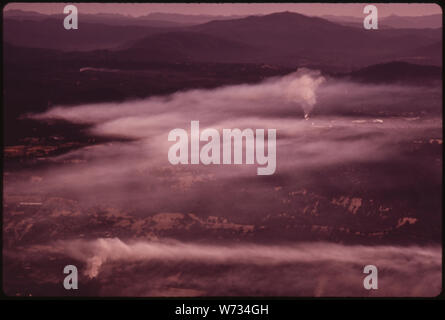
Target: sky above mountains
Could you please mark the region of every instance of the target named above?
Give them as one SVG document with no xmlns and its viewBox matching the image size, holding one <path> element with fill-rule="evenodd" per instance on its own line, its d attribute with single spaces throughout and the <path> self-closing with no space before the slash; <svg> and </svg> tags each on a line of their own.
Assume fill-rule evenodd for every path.
<svg viewBox="0 0 445 320">
<path fill-rule="evenodd" d="M 93 14 L 100 13 L 116 13 L 135 16 L 140 16 L 155 12 L 187 14 L 224 15 L 243 15 L 266 14 L 279 11 L 291 11 L 314 16 L 329 15 L 350 16 L 363 17 L 363 9 L 366 4 L 350 3 L 346 4 L 320 3 L 306 3 L 295 4 L 287 3 L 277 4 L 273 3 L 227 4 L 164 4 L 160 3 L 152 4 L 132 4 L 112 3 L 108 4 L 96 3 L 82 3 L 77 5 L 80 12 Z M 408 4 L 404 3 L 386 4 L 376 4 L 380 17 L 392 15 L 407 16 L 418 16 L 436 14 L 442 14 L 440 6 L 436 4 Z M 3 10 L 23 10 L 49 14 L 62 13 L 66 3 L 9 3 Z"/>
</svg>

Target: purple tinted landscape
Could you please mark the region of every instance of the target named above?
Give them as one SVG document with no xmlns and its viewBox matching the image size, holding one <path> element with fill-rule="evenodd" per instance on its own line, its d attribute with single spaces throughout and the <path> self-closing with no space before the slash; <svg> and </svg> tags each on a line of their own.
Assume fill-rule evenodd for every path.
<svg viewBox="0 0 445 320">
<path fill-rule="evenodd" d="M 102 11 L 95 3 L 79 6 L 79 29 L 66 31 L 63 26 L 63 4 L 11 4 L 4 8 L 3 79 L 4 104 L 3 241 L 3 291 L 9 296 L 308 296 L 438 296 L 442 281 L 442 13 L 438 5 L 383 5 L 378 30 L 363 29 L 363 7 L 358 4 L 330 4 L 325 8 L 308 6 L 260 4 L 246 8 L 231 4 L 220 5 L 220 12 L 201 4 L 162 7 L 133 4 L 106 5 Z M 199 121 L 200 129 L 276 129 L 276 169 L 272 175 L 257 175 L 257 164 L 209 164 L 171 165 L 167 155 L 173 143 L 167 139 L 171 129 L 182 128 L 190 134 L 190 121 Z M 79 270 L 79 290 L 65 290 L 63 268 L 74 264 Z M 365 290 L 363 267 L 374 264 L 378 269 L 378 290 Z"/>
</svg>

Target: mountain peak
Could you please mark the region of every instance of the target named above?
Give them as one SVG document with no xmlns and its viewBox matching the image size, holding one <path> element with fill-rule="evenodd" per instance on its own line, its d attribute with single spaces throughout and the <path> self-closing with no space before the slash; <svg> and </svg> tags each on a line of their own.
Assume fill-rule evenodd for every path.
<svg viewBox="0 0 445 320">
<path fill-rule="evenodd" d="M 258 16 L 254 16 L 260 19 L 269 19 L 273 18 L 273 19 L 277 18 L 282 19 L 318 19 L 322 20 L 324 19 L 316 18 L 304 15 L 303 14 L 291 11 L 284 11 L 280 12 L 276 12 L 269 14 Z"/>
<path fill-rule="evenodd" d="M 283 11 L 279 12 L 275 12 L 270 14 L 265 15 L 268 16 L 286 16 L 303 15 L 301 14 L 296 12 L 290 11 Z"/>
</svg>

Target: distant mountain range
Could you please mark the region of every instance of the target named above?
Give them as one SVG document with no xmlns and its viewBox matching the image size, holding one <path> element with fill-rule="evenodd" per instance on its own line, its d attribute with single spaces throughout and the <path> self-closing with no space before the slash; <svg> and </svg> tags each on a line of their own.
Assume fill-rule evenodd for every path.
<svg viewBox="0 0 445 320">
<path fill-rule="evenodd" d="M 369 66 L 347 74 L 348 77 L 354 81 L 362 81 L 368 83 L 404 83 L 421 84 L 425 85 L 428 83 L 439 81 L 442 79 L 442 68 L 435 66 L 428 66 L 412 64 L 404 62 L 391 62 L 387 63 Z"/>
<path fill-rule="evenodd" d="M 136 17 L 119 14 L 97 13 L 99 14 L 81 14 L 81 21 L 91 23 L 101 23 L 109 25 L 132 25 L 156 27 L 173 27 L 200 24 L 215 20 L 225 20 L 241 18 L 246 16 L 238 15 L 232 15 L 228 16 L 220 15 L 193 15 L 170 13 L 153 12 L 146 15 Z M 30 11 L 16 10 L 9 10 L 4 12 L 4 18 L 19 20 L 29 20 L 40 21 L 48 19 L 62 19 L 67 15 L 59 14 L 54 14 L 48 15 Z"/>
<path fill-rule="evenodd" d="M 119 15 L 87 15 L 87 19 L 83 17 L 78 30 L 65 30 L 62 25 L 62 19 L 53 16 L 43 19 L 41 14 L 6 11 L 4 22 L 4 41 L 16 46 L 52 49 L 66 51 L 87 51 L 108 49 L 108 54 L 101 53 L 102 59 L 105 55 L 110 59 L 140 62 L 167 62 L 264 63 L 287 66 L 327 67 L 350 70 L 374 64 L 400 60 L 419 64 L 442 65 L 442 54 L 441 50 L 442 28 L 430 29 L 390 29 L 366 30 L 337 23 L 321 18 L 307 16 L 291 12 L 283 12 L 260 16 L 214 20 L 195 25 L 145 26 L 128 23 L 118 24 L 119 19 L 137 21 L 168 21 L 164 19 L 176 17 L 177 23 L 186 23 L 192 21 L 189 15 L 153 14 L 144 17 L 132 18 Z M 106 19 L 115 21 L 115 25 L 103 23 Z M 204 20 L 209 16 L 198 16 Z"/>
<path fill-rule="evenodd" d="M 400 28 L 413 29 L 436 28 L 442 28 L 442 14 L 433 14 L 435 15 L 415 16 L 402 16 L 392 15 L 385 17 L 379 18 L 379 28 Z M 321 17 L 327 20 L 345 25 L 359 27 L 359 28 L 363 27 L 363 18 L 359 17 L 346 16 L 324 15 Z"/>
<path fill-rule="evenodd" d="M 145 15 L 136 17 L 119 14 L 97 13 L 99 14 L 82 14 L 82 21 L 93 23 L 101 23 L 113 25 L 133 25 L 163 27 L 180 26 L 202 24 L 210 21 L 219 20 L 229 20 L 247 17 L 244 15 L 231 15 L 227 16 L 221 15 L 184 14 L 156 12 Z M 379 24 L 381 28 L 406 28 L 411 29 L 438 28 L 442 27 L 442 14 L 432 14 L 434 15 L 416 16 L 404 16 L 392 15 L 379 18 Z M 20 20 L 32 20 L 39 21 L 51 18 L 58 19 L 63 18 L 64 14 L 53 14 L 49 15 L 31 11 L 15 10 L 8 10 L 3 12 L 4 18 Z M 363 17 L 331 15 L 322 15 L 321 18 L 334 22 L 344 24 L 351 26 L 363 27 Z"/>
<path fill-rule="evenodd" d="M 65 51 L 83 51 L 114 48 L 124 42 L 134 40 L 151 34 L 160 33 L 162 29 L 152 27 L 136 26 L 117 26 L 98 23 L 80 22 L 80 28 L 76 30 L 65 30 L 62 23 L 63 19 L 23 20 L 10 19 L 6 18 L 4 21 L 4 41 L 19 46 L 37 48 L 43 48 L 60 50 Z"/>
</svg>

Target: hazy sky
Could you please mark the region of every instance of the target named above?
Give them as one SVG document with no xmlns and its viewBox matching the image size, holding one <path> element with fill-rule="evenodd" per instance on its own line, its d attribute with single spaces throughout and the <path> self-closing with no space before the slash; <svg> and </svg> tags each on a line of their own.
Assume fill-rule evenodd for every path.
<svg viewBox="0 0 445 320">
<path fill-rule="evenodd" d="M 302 3 L 298 4 L 284 3 L 219 4 L 186 4 L 182 3 L 176 4 L 164 4 L 160 3 L 148 4 L 125 4 L 113 3 L 109 4 L 97 3 L 83 3 L 77 5 L 79 12 L 92 13 L 117 13 L 136 16 L 145 15 L 152 12 L 161 12 L 191 14 L 232 15 L 265 14 L 282 11 L 293 11 L 308 15 L 326 15 L 330 14 L 337 15 L 358 16 L 362 17 L 365 4 L 350 3 L 346 4 L 320 3 Z M 435 14 L 443 12 L 438 4 L 410 4 L 396 3 L 394 4 L 376 4 L 380 16 L 395 15 L 413 16 Z M 6 6 L 4 10 L 18 9 L 43 13 L 63 13 L 63 8 L 67 3 L 11 3 Z"/>
</svg>

